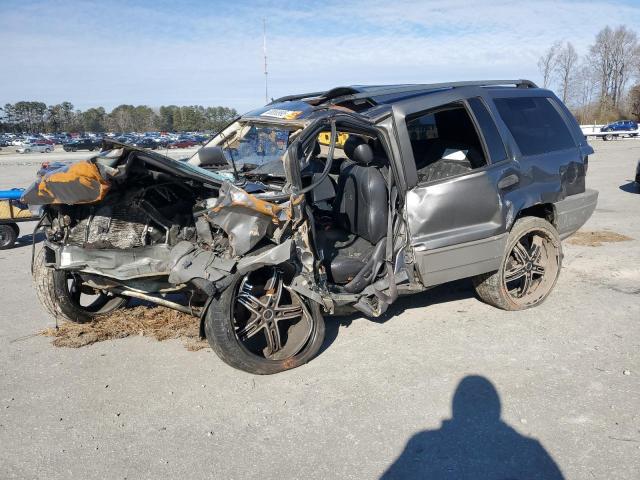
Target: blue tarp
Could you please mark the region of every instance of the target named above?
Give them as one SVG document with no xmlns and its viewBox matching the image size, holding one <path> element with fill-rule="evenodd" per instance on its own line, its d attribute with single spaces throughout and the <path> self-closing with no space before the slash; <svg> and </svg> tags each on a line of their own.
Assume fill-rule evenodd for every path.
<svg viewBox="0 0 640 480">
<path fill-rule="evenodd" d="M 19 188 L 14 188 L 16 189 L 6 190 L 0 190 L 0 200 L 19 200 L 24 190 L 25 189 Z"/>
</svg>

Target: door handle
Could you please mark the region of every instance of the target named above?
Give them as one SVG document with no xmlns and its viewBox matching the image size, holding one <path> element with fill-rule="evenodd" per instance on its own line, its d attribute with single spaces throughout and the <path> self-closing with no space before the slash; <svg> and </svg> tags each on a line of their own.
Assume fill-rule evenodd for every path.
<svg viewBox="0 0 640 480">
<path fill-rule="evenodd" d="M 511 174 L 501 178 L 498 182 L 498 187 L 501 191 L 502 190 L 506 189 L 518 184 L 519 182 L 519 176 L 516 174 Z"/>
</svg>

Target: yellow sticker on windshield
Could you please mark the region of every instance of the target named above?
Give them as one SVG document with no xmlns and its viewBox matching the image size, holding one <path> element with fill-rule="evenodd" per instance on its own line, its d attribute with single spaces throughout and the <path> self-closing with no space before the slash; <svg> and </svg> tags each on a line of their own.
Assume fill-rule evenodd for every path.
<svg viewBox="0 0 640 480">
<path fill-rule="evenodd" d="M 304 111 L 293 111 L 281 109 L 270 109 L 259 115 L 264 116 L 282 119 L 287 120 L 292 120 L 298 118 Z"/>
</svg>

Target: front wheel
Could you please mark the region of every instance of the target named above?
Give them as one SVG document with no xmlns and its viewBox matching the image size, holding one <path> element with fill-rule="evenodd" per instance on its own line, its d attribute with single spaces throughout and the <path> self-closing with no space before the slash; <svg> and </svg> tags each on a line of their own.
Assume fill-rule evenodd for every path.
<svg viewBox="0 0 640 480">
<path fill-rule="evenodd" d="M 62 270 L 58 270 L 45 266 L 45 260 L 44 249 L 40 249 L 34 261 L 33 278 L 37 296 L 45 309 L 55 318 L 70 321 L 76 323 L 87 323 L 97 318 L 124 306 L 128 300 L 121 297 L 113 296 L 93 289 L 84 283 L 77 273 Z"/>
<path fill-rule="evenodd" d="M 509 235 L 504 257 L 498 271 L 480 275 L 473 278 L 475 289 L 479 297 L 486 303 L 505 310 L 520 310 L 536 306 L 543 302 L 551 292 L 556 283 L 561 268 L 562 258 L 562 250 L 561 241 L 557 231 L 548 221 L 535 217 L 523 217 L 515 223 Z"/>
<path fill-rule="evenodd" d="M 205 314 L 204 324 L 206 336 L 211 347 L 222 360 L 233 367 L 254 374 L 273 374 L 299 366 L 307 362 L 317 354 L 323 344 L 325 329 L 324 320 L 317 303 L 306 300 L 286 285 L 281 271 L 276 267 L 268 267 L 243 275 L 235 275 L 228 288 L 212 300 Z"/>
</svg>

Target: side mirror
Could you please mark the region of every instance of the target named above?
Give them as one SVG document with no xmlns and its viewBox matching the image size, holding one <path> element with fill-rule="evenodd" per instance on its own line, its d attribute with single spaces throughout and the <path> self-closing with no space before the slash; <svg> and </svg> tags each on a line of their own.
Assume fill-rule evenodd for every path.
<svg viewBox="0 0 640 480">
<path fill-rule="evenodd" d="M 200 166 L 206 166 L 210 165 L 225 166 L 229 165 L 229 164 L 222 148 L 217 146 L 211 147 L 205 147 L 201 148 L 198 152 L 198 157 Z"/>
</svg>

